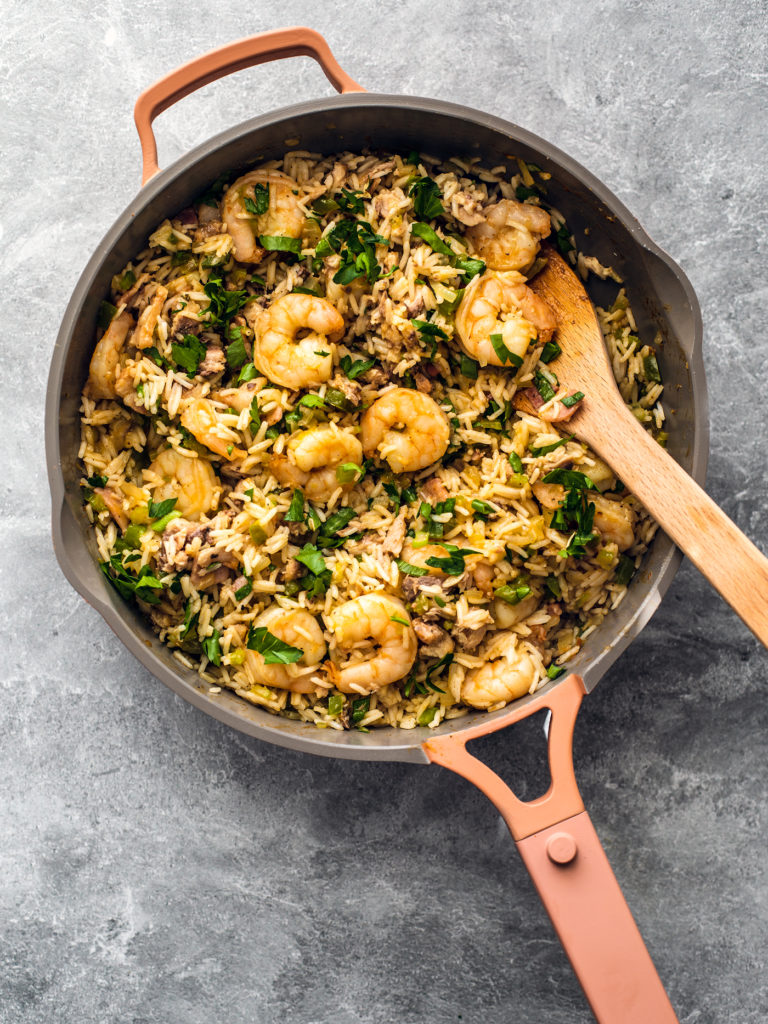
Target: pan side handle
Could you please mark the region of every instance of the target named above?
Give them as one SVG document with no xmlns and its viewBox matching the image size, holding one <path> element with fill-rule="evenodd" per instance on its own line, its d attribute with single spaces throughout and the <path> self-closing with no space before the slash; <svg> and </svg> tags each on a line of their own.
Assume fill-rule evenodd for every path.
<svg viewBox="0 0 768 1024">
<path fill-rule="evenodd" d="M 576 717 L 585 691 L 581 678 L 573 674 L 550 691 L 519 707 L 518 713 L 424 742 L 426 757 L 472 782 L 492 801 L 504 819 L 599 1024 L 677 1024 L 678 1020 L 580 797 L 573 768 L 572 741 Z M 465 743 L 544 709 L 551 710 L 548 749 L 551 782 L 549 790 L 541 797 L 529 802 L 521 801 L 489 767 L 467 752 Z"/>
<path fill-rule="evenodd" d="M 246 68 L 286 57 L 299 56 L 310 56 L 318 62 L 329 81 L 340 92 L 365 92 L 363 88 L 341 69 L 324 38 L 314 30 L 304 27 L 293 27 L 263 33 L 222 46 L 188 62 L 156 82 L 140 95 L 135 105 L 134 116 L 142 151 L 143 164 L 142 185 L 158 172 L 157 149 L 152 123 L 159 114 L 190 93 L 222 77 Z"/>
</svg>

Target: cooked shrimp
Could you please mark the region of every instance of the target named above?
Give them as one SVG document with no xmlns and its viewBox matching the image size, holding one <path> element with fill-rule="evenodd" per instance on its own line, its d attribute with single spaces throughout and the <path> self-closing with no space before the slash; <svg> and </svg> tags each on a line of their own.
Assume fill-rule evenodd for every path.
<svg viewBox="0 0 768 1024">
<path fill-rule="evenodd" d="M 270 468 L 275 477 L 283 484 L 302 490 L 309 501 L 327 501 L 338 487 L 350 488 L 354 483 L 354 479 L 343 483 L 338 480 L 336 473 L 338 467 L 347 462 L 361 467 L 363 459 L 363 451 L 359 440 L 351 433 L 332 424 L 326 427 L 318 427 L 298 432 L 291 436 L 287 444 L 287 455 L 274 455 L 270 461 Z"/>
<path fill-rule="evenodd" d="M 332 304 L 323 298 L 292 292 L 276 300 L 265 311 L 253 304 L 245 308 L 245 315 L 254 331 L 253 360 L 258 370 L 275 383 L 296 390 L 318 386 L 329 379 L 332 373 L 333 363 L 329 345 L 342 337 L 344 330 L 343 318 Z"/>
<path fill-rule="evenodd" d="M 503 359 L 497 353 L 491 340 L 491 335 L 500 335 L 504 346 L 515 356 L 523 359 L 532 341 L 540 340 L 544 342 L 550 339 L 557 325 L 554 315 L 546 303 L 527 286 L 522 275 L 514 271 L 503 273 L 487 271 L 473 279 L 464 294 L 455 316 L 455 326 L 464 349 L 483 366 L 489 365 L 498 366 L 504 365 Z"/>
<path fill-rule="evenodd" d="M 189 400 L 181 412 L 181 425 L 194 436 L 197 441 L 225 459 L 232 460 L 245 457 L 246 453 L 242 448 L 236 447 L 235 442 L 239 439 L 237 434 L 230 428 L 223 425 L 217 419 L 215 406 L 211 400 L 200 398 Z"/>
<path fill-rule="evenodd" d="M 587 500 L 595 505 L 593 526 L 605 541 L 616 543 L 619 550 L 623 551 L 633 546 L 635 542 L 634 530 L 636 515 L 633 509 L 620 500 L 613 501 L 599 493 L 590 490 L 587 494 Z M 538 482 L 532 488 L 535 497 L 544 508 L 557 509 L 566 495 L 563 485 Z"/>
<path fill-rule="evenodd" d="M 116 380 L 120 364 L 120 359 L 128 332 L 134 326 L 134 320 L 126 310 L 113 319 L 102 337 L 96 345 L 90 364 L 87 389 L 90 397 L 96 399 L 113 399 L 117 397 Z"/>
<path fill-rule="evenodd" d="M 508 629 L 520 622 L 536 611 L 541 600 L 541 593 L 534 592 L 521 600 L 516 604 L 511 604 L 499 598 L 494 599 L 491 606 L 491 613 L 497 628 Z"/>
<path fill-rule="evenodd" d="M 177 502 L 175 509 L 187 520 L 195 520 L 217 506 L 220 493 L 220 485 L 212 466 L 204 459 L 187 457 L 168 447 L 159 454 L 144 473 L 146 482 L 150 485 L 156 482 L 153 497 L 156 502 L 176 498 Z"/>
<path fill-rule="evenodd" d="M 211 394 L 215 399 L 223 402 L 229 407 L 239 412 L 251 407 L 254 397 L 257 398 L 261 418 L 265 420 L 269 425 L 281 419 L 284 411 L 282 405 L 282 392 L 275 388 L 259 388 L 258 381 L 251 381 L 234 388 L 221 389 Z M 266 414 L 262 411 L 265 406 L 269 406 L 269 410 Z"/>
<path fill-rule="evenodd" d="M 140 315 L 134 332 L 131 338 L 131 344 L 140 349 L 145 349 L 153 346 L 153 337 L 156 325 L 164 304 L 168 296 L 168 290 L 162 285 L 158 285 L 152 299 Z"/>
<path fill-rule="evenodd" d="M 449 445 L 450 429 L 447 416 L 432 398 L 425 394 L 405 388 L 395 388 L 376 400 L 364 414 L 361 420 L 361 439 L 365 455 L 370 457 L 377 453 L 396 473 L 417 471 L 430 465 L 442 457 Z"/>
<path fill-rule="evenodd" d="M 279 171 L 253 171 L 237 179 L 224 195 L 221 208 L 222 216 L 226 229 L 233 239 L 234 253 L 237 260 L 248 263 L 259 263 L 266 252 L 258 243 L 261 235 L 301 238 L 306 217 L 299 205 L 296 194 L 298 186 L 294 180 Z M 256 184 L 268 188 L 268 209 L 262 214 L 255 214 L 247 209 L 246 198 L 258 206 L 259 200 L 255 188 Z"/>
<path fill-rule="evenodd" d="M 536 678 L 536 668 L 531 656 L 518 648 L 516 635 L 512 633 L 496 633 L 481 654 L 487 663 L 467 671 L 461 690 L 461 699 L 472 707 L 485 709 L 517 699 L 528 693 Z"/>
<path fill-rule="evenodd" d="M 247 674 L 252 683 L 300 693 L 308 693 L 318 689 L 318 684 L 311 681 L 312 676 L 318 674 L 321 662 L 327 650 L 322 628 L 314 616 L 304 609 L 286 609 L 273 606 L 264 612 L 254 620 L 253 626 L 266 628 L 276 638 L 304 652 L 299 662 L 288 664 L 266 664 L 263 655 L 254 650 L 247 650 L 244 665 Z"/>
<path fill-rule="evenodd" d="M 484 221 L 468 229 L 466 235 L 475 253 L 493 270 L 519 270 L 531 264 L 538 253 L 540 240 L 547 237 L 551 230 L 550 218 L 546 211 L 538 206 L 509 199 L 504 199 L 484 210 Z"/>
<path fill-rule="evenodd" d="M 370 693 L 405 676 L 411 668 L 416 657 L 417 641 L 408 613 L 400 600 L 382 592 L 364 594 L 334 609 L 326 618 L 327 627 L 334 633 L 337 651 L 349 652 L 351 656 L 347 663 L 339 667 L 336 685 L 343 692 Z M 366 641 L 372 641 L 379 649 L 370 657 L 359 659 L 360 647 Z"/>
</svg>

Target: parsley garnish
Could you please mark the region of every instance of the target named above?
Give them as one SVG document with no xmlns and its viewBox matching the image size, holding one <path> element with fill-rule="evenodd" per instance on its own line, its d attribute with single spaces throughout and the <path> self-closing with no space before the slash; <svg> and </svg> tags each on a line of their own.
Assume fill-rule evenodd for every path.
<svg viewBox="0 0 768 1024">
<path fill-rule="evenodd" d="M 340 367 L 345 374 L 350 380 L 354 380 L 372 368 L 375 364 L 375 359 L 361 359 L 353 361 L 349 355 L 344 355 L 340 361 Z"/>
<path fill-rule="evenodd" d="M 228 321 L 250 300 L 246 290 L 229 290 L 225 288 L 220 272 L 215 274 L 211 273 L 203 289 L 209 300 L 209 305 L 203 312 L 209 313 L 209 322 L 212 325 Z"/>
<path fill-rule="evenodd" d="M 568 436 L 561 438 L 556 442 L 539 447 L 532 447 L 530 450 L 532 456 L 537 457 L 547 454 L 566 444 L 569 441 L 573 439 L 573 435 L 568 435 Z"/>
<path fill-rule="evenodd" d="M 194 376 L 206 353 L 206 348 L 198 338 L 191 334 L 186 334 L 180 343 L 173 343 L 171 347 L 172 357 L 176 364 L 182 367 L 189 376 Z"/>
<path fill-rule="evenodd" d="M 428 569 L 415 565 L 397 557 L 395 562 L 400 572 L 406 575 L 417 577 L 428 575 Z"/>
<path fill-rule="evenodd" d="M 149 566 L 145 565 L 135 574 L 128 570 L 119 555 L 113 555 L 109 560 L 100 563 L 101 570 L 109 581 L 121 595 L 124 599 L 136 598 L 148 604 L 158 604 L 161 596 L 156 591 L 163 590 L 165 585 L 158 578 L 153 575 Z"/>
<path fill-rule="evenodd" d="M 431 177 L 426 176 L 415 179 L 411 184 L 408 190 L 408 194 L 413 200 L 414 210 L 417 216 L 426 220 L 432 220 L 445 213 L 442 201 L 442 193 L 438 184 Z"/>
<path fill-rule="evenodd" d="M 266 213 L 269 207 L 269 185 L 258 183 L 254 185 L 254 198 L 252 201 L 249 197 L 245 197 L 244 204 L 247 211 L 255 216 L 260 216 Z"/>
<path fill-rule="evenodd" d="M 251 626 L 248 632 L 246 645 L 249 650 L 254 650 L 263 655 L 265 664 L 290 664 L 298 662 L 304 655 L 304 651 L 300 648 L 292 646 L 279 639 L 265 627 L 257 627 Z"/>
<path fill-rule="evenodd" d="M 346 527 L 356 515 L 355 509 L 345 507 L 331 514 L 323 524 L 318 528 L 317 545 L 322 548 L 333 548 L 340 547 L 346 539 L 338 536 L 338 531 Z"/>
<path fill-rule="evenodd" d="M 202 645 L 205 655 L 212 664 L 219 667 L 221 663 L 221 653 L 219 641 L 220 635 L 219 630 L 214 629 L 212 635 L 202 641 Z"/>
<path fill-rule="evenodd" d="M 517 368 L 522 367 L 523 360 L 520 356 L 509 350 L 505 344 L 501 333 L 492 333 L 490 339 L 494 350 L 502 365 L 509 363 Z"/>
<path fill-rule="evenodd" d="M 411 233 L 422 239 L 436 252 L 451 257 L 455 255 L 452 249 L 437 234 L 427 223 L 415 222 L 411 226 Z"/>
<path fill-rule="evenodd" d="M 426 564 L 431 567 L 437 568 L 443 571 L 448 575 L 453 576 L 461 575 L 465 569 L 464 559 L 469 555 L 481 553 L 474 549 L 461 549 L 452 544 L 445 543 L 442 545 L 450 555 L 446 558 L 432 556 L 426 559 Z"/>
<path fill-rule="evenodd" d="M 284 236 L 280 236 L 260 235 L 259 241 L 264 250 L 273 251 L 285 252 L 300 256 L 301 250 L 301 239 Z"/>
<path fill-rule="evenodd" d="M 297 489 L 293 491 L 292 498 L 288 512 L 284 515 L 284 521 L 291 522 L 304 522 L 304 497 L 302 491 Z"/>
<path fill-rule="evenodd" d="M 578 391 L 561 399 L 561 404 L 567 408 L 570 408 L 577 404 L 585 398 L 584 392 Z"/>
<path fill-rule="evenodd" d="M 549 363 L 560 355 L 562 351 L 561 347 L 555 342 L 549 341 L 543 347 L 540 356 L 540 361 L 546 364 Z"/>
<path fill-rule="evenodd" d="M 230 327 L 228 333 L 232 343 L 226 347 L 226 359 L 231 370 L 239 370 L 248 360 L 241 328 L 235 325 Z"/>
</svg>

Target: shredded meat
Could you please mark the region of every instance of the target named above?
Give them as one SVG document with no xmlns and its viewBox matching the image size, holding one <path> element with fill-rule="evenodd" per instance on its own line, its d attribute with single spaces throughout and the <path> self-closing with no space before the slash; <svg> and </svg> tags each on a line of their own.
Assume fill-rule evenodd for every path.
<svg viewBox="0 0 768 1024">
<path fill-rule="evenodd" d="M 233 574 L 232 570 L 239 568 L 239 562 L 234 554 L 216 547 L 206 547 L 200 549 L 195 556 L 190 577 L 191 582 L 196 588 L 204 590 L 221 583 L 230 578 Z"/>
<path fill-rule="evenodd" d="M 440 587 L 445 593 L 457 584 L 455 577 L 451 583 L 446 582 L 446 577 L 440 577 L 428 574 L 420 577 L 410 576 L 404 576 L 400 584 L 402 595 L 407 602 L 413 602 L 425 587 Z"/>
<path fill-rule="evenodd" d="M 300 562 L 293 558 L 289 558 L 286 563 L 284 569 L 284 578 L 285 582 L 291 582 L 300 578 L 304 573 L 304 568 Z"/>
<path fill-rule="evenodd" d="M 128 525 L 128 518 L 123 508 L 122 496 L 112 489 L 108 487 L 104 488 L 95 488 L 94 493 L 102 498 L 107 509 L 118 526 L 124 531 Z"/>
<path fill-rule="evenodd" d="M 488 624 L 484 624 L 473 628 L 466 626 L 456 626 L 452 634 L 455 641 L 460 650 L 470 652 L 477 648 L 484 638 L 489 627 Z"/>
<path fill-rule="evenodd" d="M 405 505 L 400 510 L 396 518 L 388 530 L 381 544 L 381 549 L 382 553 L 398 557 L 402 549 L 406 530 L 406 519 L 408 511 Z"/>
<path fill-rule="evenodd" d="M 170 521 L 163 533 L 159 550 L 156 557 L 158 567 L 162 573 L 180 572 L 189 570 L 193 563 L 196 549 L 192 551 L 188 550 L 199 537 L 201 543 L 207 535 L 207 526 L 192 523 L 182 518 Z"/>
<path fill-rule="evenodd" d="M 423 295 L 419 295 L 409 302 L 405 302 L 405 308 L 410 318 L 418 318 L 425 310 L 425 305 Z"/>
<path fill-rule="evenodd" d="M 341 391 L 344 396 L 350 403 L 356 407 L 360 406 L 362 391 L 361 386 L 340 373 L 333 376 L 329 382 L 329 386 Z"/>
<path fill-rule="evenodd" d="M 422 493 L 425 499 L 433 505 L 446 500 L 449 495 L 447 489 L 438 477 L 432 477 L 424 483 L 422 487 Z"/>
<path fill-rule="evenodd" d="M 376 388 L 382 387 L 389 383 L 392 379 L 391 374 L 386 370 L 378 366 L 374 366 L 369 370 L 362 374 L 360 379 L 364 381 L 366 385 Z"/>
<path fill-rule="evenodd" d="M 442 657 L 454 649 L 454 642 L 442 627 L 422 617 L 412 619 L 413 628 L 421 647 L 420 654 L 426 657 Z"/>
<path fill-rule="evenodd" d="M 193 243 L 199 243 L 203 241 L 207 238 L 225 232 L 225 225 L 219 220 L 212 220 L 200 225 L 194 233 L 193 238 Z"/>
<path fill-rule="evenodd" d="M 414 367 L 411 372 L 418 391 L 427 394 L 431 394 L 433 387 L 432 381 L 428 375 L 422 372 L 420 368 Z"/>
<path fill-rule="evenodd" d="M 225 368 L 226 364 L 226 360 L 224 350 L 217 345 L 211 345 L 207 348 L 206 355 L 198 367 L 197 374 L 205 378 L 211 378 L 222 372 Z"/>
<path fill-rule="evenodd" d="M 485 220 L 485 215 L 482 209 L 480 202 L 465 191 L 458 191 L 451 197 L 451 213 L 460 222 L 468 226 L 476 226 Z"/>
<path fill-rule="evenodd" d="M 206 325 L 195 317 L 190 316 L 184 311 L 179 311 L 173 317 L 171 323 L 171 334 L 174 336 L 182 336 L 186 334 L 198 335 Z"/>
</svg>

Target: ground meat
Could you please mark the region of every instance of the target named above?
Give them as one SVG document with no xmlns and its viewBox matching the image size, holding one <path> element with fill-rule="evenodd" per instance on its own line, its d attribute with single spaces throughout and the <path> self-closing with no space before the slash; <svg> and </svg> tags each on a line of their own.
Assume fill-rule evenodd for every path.
<svg viewBox="0 0 768 1024">
<path fill-rule="evenodd" d="M 488 624 L 484 624 L 473 628 L 466 626 L 456 626 L 452 634 L 455 641 L 460 650 L 470 652 L 477 648 L 484 638 L 489 628 Z"/>
<path fill-rule="evenodd" d="M 438 477 L 432 477 L 424 483 L 422 487 L 422 493 L 426 501 L 435 504 L 444 501 L 448 498 L 449 494 L 445 486 Z"/>
<path fill-rule="evenodd" d="M 406 530 L 406 520 L 408 509 L 404 506 L 400 510 L 396 518 L 388 530 L 381 545 L 381 549 L 382 553 L 398 557 L 402 549 Z"/>
<path fill-rule="evenodd" d="M 206 355 L 198 367 L 197 374 L 205 378 L 211 378 L 222 372 L 226 366 L 226 361 L 224 350 L 220 347 L 216 345 L 212 345 L 207 348 Z"/>
<path fill-rule="evenodd" d="M 420 645 L 420 655 L 426 657 L 442 657 L 454 649 L 454 642 L 442 627 L 424 618 L 420 617 L 412 619 L 412 625 Z"/>
<path fill-rule="evenodd" d="M 361 401 L 362 389 L 360 385 L 346 377 L 344 374 L 339 373 L 333 376 L 329 382 L 329 386 L 341 391 L 344 396 L 353 406 L 358 407 Z"/>
</svg>

